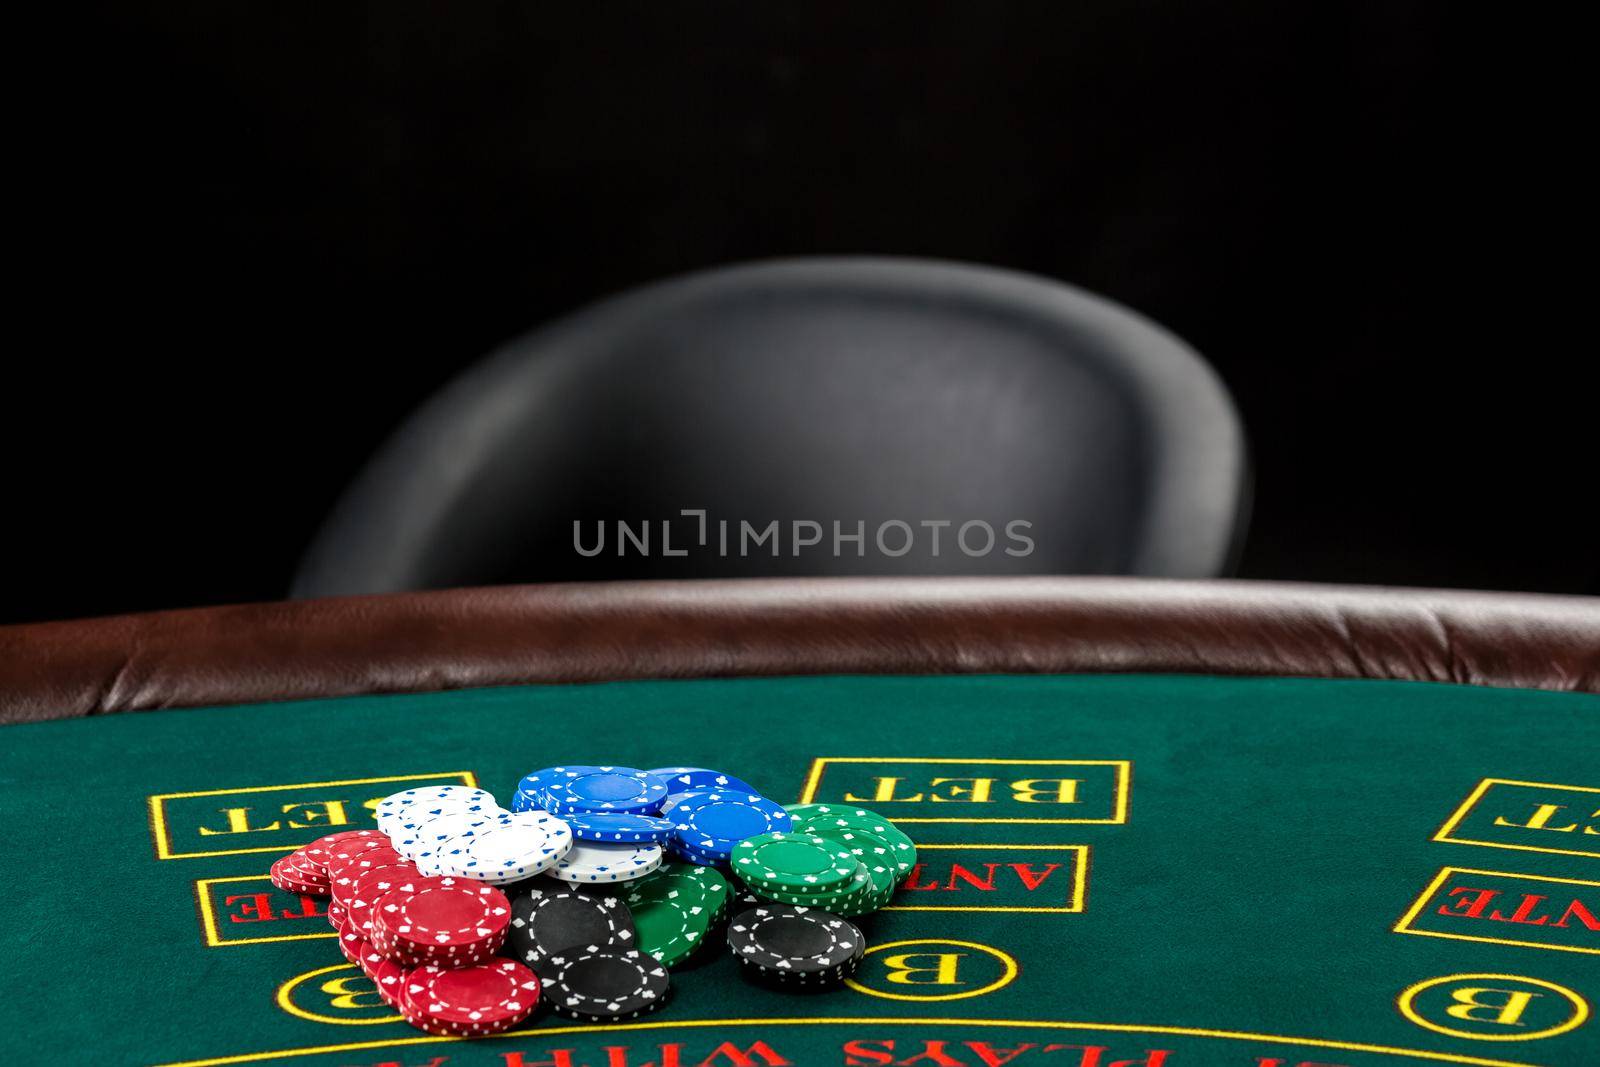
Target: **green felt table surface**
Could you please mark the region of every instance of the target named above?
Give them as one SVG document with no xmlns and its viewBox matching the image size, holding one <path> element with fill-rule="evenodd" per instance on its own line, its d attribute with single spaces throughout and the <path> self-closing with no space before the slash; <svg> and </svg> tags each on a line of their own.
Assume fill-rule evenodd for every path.
<svg viewBox="0 0 1600 1067">
<path fill-rule="evenodd" d="M 507 688 L 172 711 L 8 727 L 0 766 L 7 866 L 0 929 L 8 946 L 2 1032 L 13 1063 L 174 1064 L 470 1064 L 628 1067 L 703 1064 L 1029 1064 L 1284 1067 L 1305 1063 L 1600 1064 L 1600 1022 L 1589 1016 L 1600 978 L 1600 697 L 1419 683 L 1158 676 L 859 677 L 846 676 Z M 508 801 L 520 774 L 570 763 L 712 766 L 745 778 L 776 800 L 858 801 L 896 820 L 919 843 L 921 864 L 892 907 L 862 922 L 873 946 L 854 987 L 799 997 L 743 984 L 720 946 L 674 976 L 673 1002 L 637 1023 L 598 1029 L 541 1013 L 513 1034 L 468 1043 L 426 1036 L 398 1020 L 339 954 L 318 902 L 276 892 L 264 876 L 273 858 L 332 829 L 371 826 L 370 803 L 411 783 L 472 780 Z"/>
</svg>

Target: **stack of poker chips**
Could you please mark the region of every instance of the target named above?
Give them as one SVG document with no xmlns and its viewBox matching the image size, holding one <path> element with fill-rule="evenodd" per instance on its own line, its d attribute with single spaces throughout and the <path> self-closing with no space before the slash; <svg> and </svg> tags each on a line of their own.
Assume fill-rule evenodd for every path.
<svg viewBox="0 0 1600 1067">
<path fill-rule="evenodd" d="M 787 833 L 768 833 L 747 838 L 733 851 L 732 869 L 756 897 L 779 903 L 822 908 L 849 919 L 869 914 L 884 907 L 917 864 L 916 845 L 889 820 L 869 810 L 850 806 L 810 804 L 788 807 L 795 828 Z"/>
<path fill-rule="evenodd" d="M 704 768 L 670 767 L 647 771 L 615 766 L 549 767 L 522 777 L 509 810 L 481 789 L 450 784 L 404 790 L 377 803 L 377 829 L 332 834 L 273 863 L 271 879 L 283 891 L 328 898 L 327 913 L 344 955 L 373 980 L 381 996 L 411 1024 L 434 1034 L 470 1037 L 502 1032 L 527 1019 L 541 1002 L 567 1018 L 601 1023 L 634 1018 L 665 1005 L 670 993 L 669 973 L 724 938 L 748 980 L 790 991 L 824 987 L 850 977 L 865 954 L 865 939 L 850 919 L 882 908 L 916 863 L 915 846 L 891 822 L 863 808 L 814 804 L 781 807 L 732 775 Z"/>
<path fill-rule="evenodd" d="M 390 840 L 392 847 L 424 875 L 464 878 L 496 885 L 508 885 L 550 869 L 570 853 L 576 842 L 571 828 L 563 821 L 542 811 L 514 812 L 503 810 L 488 792 L 458 785 L 408 789 L 380 801 L 374 813 L 379 828 Z"/>
<path fill-rule="evenodd" d="M 867 950 L 863 932 L 849 921 L 831 913 L 807 907 L 761 902 L 739 913 L 730 924 L 727 935 L 728 947 L 747 979 L 757 983 L 782 989 L 820 988 L 843 981 L 856 971 Z"/>
<path fill-rule="evenodd" d="M 327 917 L 338 934 L 341 953 L 372 980 L 380 996 L 412 1024 L 433 1034 L 476 1037 L 506 1030 L 527 1018 L 538 1004 L 541 982 L 527 966 L 495 956 L 505 942 L 511 918 L 510 902 L 498 888 L 470 878 L 424 875 L 393 847 L 388 834 L 365 830 L 328 835 L 273 864 L 272 883 L 286 891 L 329 898 Z M 446 794 L 434 798 L 443 804 L 452 798 Z"/>
<path fill-rule="evenodd" d="M 470 1037 L 503 1032 L 529 1016 L 539 999 L 540 983 L 525 967 L 509 959 L 496 959 L 477 966 L 456 969 L 425 966 L 404 973 L 405 990 L 395 1005 L 411 1025 L 434 1034 Z"/>
<path fill-rule="evenodd" d="M 731 922 L 726 941 L 748 979 L 779 988 L 814 988 L 837 983 L 854 974 L 866 952 L 865 937 L 849 918 L 867 915 L 884 907 L 917 864 L 916 846 L 891 821 L 865 808 L 811 804 L 789 806 L 793 829 L 753 835 L 739 843 L 730 854 L 730 867 L 744 886 L 739 912 Z"/>
<path fill-rule="evenodd" d="M 565 894 L 534 886 L 515 906 L 527 929 L 513 927 L 521 958 L 554 985 L 601 973 L 592 949 L 634 950 L 652 966 L 670 969 L 683 965 L 711 940 L 712 931 L 726 918 L 731 887 L 716 865 L 725 864 L 738 840 L 725 835 L 741 819 L 751 831 L 790 821 L 786 811 L 737 778 L 706 768 L 673 767 L 644 771 L 623 767 L 551 767 L 523 776 L 511 807 L 518 812 L 545 811 L 567 821 L 579 843 L 547 873 L 579 890 Z M 563 978 L 556 964 L 568 962 L 573 946 L 587 950 L 585 966 Z M 658 1006 L 665 995 L 646 982 L 639 1011 Z M 697 832 L 687 815 L 700 812 L 714 832 Z M 603 902 L 587 909 L 579 895 Z M 628 916 L 625 930 L 617 912 Z M 625 975 L 624 964 L 612 968 Z"/>
<path fill-rule="evenodd" d="M 629 767 L 550 767 L 523 776 L 510 809 L 520 813 L 542 811 L 569 822 L 585 853 L 555 866 L 554 876 L 575 882 L 619 879 L 587 877 L 582 871 L 595 869 L 608 853 L 635 864 L 631 876 L 642 876 L 660 862 L 649 851 L 653 846 L 681 861 L 708 867 L 726 866 L 737 843 L 756 834 L 790 829 L 793 820 L 789 812 L 744 781 L 713 769 L 671 766 L 642 772 Z"/>
</svg>

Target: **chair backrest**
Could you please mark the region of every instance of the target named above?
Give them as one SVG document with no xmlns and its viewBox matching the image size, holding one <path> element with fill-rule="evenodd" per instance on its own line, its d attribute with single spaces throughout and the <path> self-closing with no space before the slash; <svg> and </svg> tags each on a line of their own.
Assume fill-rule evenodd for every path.
<svg viewBox="0 0 1600 1067">
<path fill-rule="evenodd" d="M 302 563 L 292 591 L 301 596 L 572 579 L 819 574 L 962 574 L 1050 573 L 1212 576 L 1227 571 L 1244 524 L 1248 471 L 1242 429 L 1224 386 L 1193 350 L 1148 320 L 1101 298 L 1050 280 L 985 267 L 903 259 L 820 258 L 737 265 L 655 284 L 609 299 L 509 343 L 433 397 L 388 441 L 340 501 Z M 638 547 L 647 522 L 650 548 Z"/>
</svg>

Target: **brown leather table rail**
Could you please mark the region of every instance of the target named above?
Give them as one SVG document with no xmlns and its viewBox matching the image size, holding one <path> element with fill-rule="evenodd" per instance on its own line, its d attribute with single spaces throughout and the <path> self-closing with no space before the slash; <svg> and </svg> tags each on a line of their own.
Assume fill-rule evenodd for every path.
<svg viewBox="0 0 1600 1067">
<path fill-rule="evenodd" d="M 1019 673 L 1160 672 L 1396 679 L 1600 692 L 1600 598 L 1246 582 L 1040 577 L 1036 578 L 818 579 L 658 582 L 501 587 L 196 609 L 0 628 L 0 721 L 15 722 L 157 708 L 523 683 L 827 673 Z"/>
</svg>

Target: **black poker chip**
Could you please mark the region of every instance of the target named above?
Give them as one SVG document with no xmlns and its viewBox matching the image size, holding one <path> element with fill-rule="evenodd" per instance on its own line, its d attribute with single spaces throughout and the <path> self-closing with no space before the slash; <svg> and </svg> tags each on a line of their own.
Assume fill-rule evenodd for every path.
<svg viewBox="0 0 1600 1067">
<path fill-rule="evenodd" d="M 817 971 L 802 971 L 782 970 L 741 960 L 738 965 L 742 974 L 746 979 L 774 988 L 797 989 L 818 988 L 834 985 L 854 975 L 858 969 L 863 957 L 856 956 L 838 966 Z"/>
<path fill-rule="evenodd" d="M 748 983 L 784 993 L 807 993 L 827 991 L 835 988 L 855 975 L 861 963 L 860 958 L 854 958 L 843 965 L 819 971 L 797 972 L 741 961 L 738 966 L 742 978 Z"/>
<path fill-rule="evenodd" d="M 590 1022 L 611 1022 L 635 1018 L 656 1010 L 665 1004 L 671 990 L 667 969 L 652 957 L 636 950 L 609 949 L 597 946 L 584 946 L 557 953 L 547 961 L 551 976 L 545 988 L 546 998 L 555 1012 L 569 1018 Z"/>
<path fill-rule="evenodd" d="M 740 912 L 729 924 L 727 939 L 731 953 L 743 964 L 775 978 L 812 976 L 817 981 L 836 980 L 848 974 L 865 953 L 866 943 L 861 931 L 847 920 L 820 909 L 772 903 L 764 903 Z"/>
<path fill-rule="evenodd" d="M 543 888 L 532 888 L 512 901 L 512 915 L 504 952 L 531 967 L 545 980 L 549 978 L 547 962 L 553 955 L 577 946 L 623 949 L 635 948 L 636 932 L 630 911 L 620 898 L 616 896 Z"/>
<path fill-rule="evenodd" d="M 811 993 L 831 990 L 853 977 L 859 968 L 860 960 L 855 959 L 842 966 L 816 972 L 798 973 L 741 962 L 738 967 L 742 978 L 748 983 L 783 993 Z"/>
</svg>

